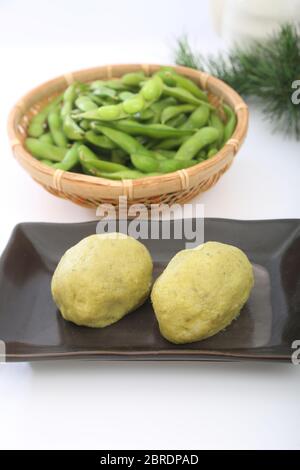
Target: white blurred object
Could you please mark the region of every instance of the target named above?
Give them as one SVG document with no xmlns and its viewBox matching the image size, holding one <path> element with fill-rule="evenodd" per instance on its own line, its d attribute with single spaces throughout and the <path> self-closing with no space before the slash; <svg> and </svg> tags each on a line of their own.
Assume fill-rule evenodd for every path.
<svg viewBox="0 0 300 470">
<path fill-rule="evenodd" d="M 216 31 L 227 41 L 240 43 L 249 41 L 251 39 L 262 38 L 278 28 L 281 24 L 291 21 L 300 21 L 300 0 L 211 0 L 211 7 Z"/>
</svg>

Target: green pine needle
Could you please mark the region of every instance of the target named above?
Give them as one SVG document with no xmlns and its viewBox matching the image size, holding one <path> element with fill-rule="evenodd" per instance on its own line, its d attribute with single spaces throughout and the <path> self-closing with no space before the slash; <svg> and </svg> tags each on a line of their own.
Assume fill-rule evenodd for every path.
<svg viewBox="0 0 300 470">
<path fill-rule="evenodd" d="M 262 106 L 264 114 L 273 124 L 274 129 L 283 131 L 288 135 L 292 135 L 300 140 L 300 104 L 293 104 L 291 100 L 292 94 L 295 90 L 291 87 L 293 82 L 300 79 L 300 37 L 297 25 L 287 24 L 282 26 L 278 32 L 263 40 L 256 40 L 246 47 L 235 46 L 225 55 L 219 54 L 215 56 L 204 57 L 200 54 L 193 52 L 186 37 L 179 39 L 175 53 L 175 60 L 177 64 L 206 71 L 227 83 L 244 97 L 256 97 Z"/>
</svg>

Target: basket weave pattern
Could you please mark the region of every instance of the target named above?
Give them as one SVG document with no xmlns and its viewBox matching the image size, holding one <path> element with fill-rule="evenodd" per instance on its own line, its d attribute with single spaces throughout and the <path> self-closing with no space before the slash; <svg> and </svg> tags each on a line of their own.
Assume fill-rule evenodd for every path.
<svg viewBox="0 0 300 470">
<path fill-rule="evenodd" d="M 246 104 L 236 92 L 223 82 L 203 72 L 183 67 L 174 67 L 178 73 L 185 75 L 207 90 L 210 102 L 216 105 L 225 102 L 235 110 L 237 117 L 237 125 L 233 136 L 215 156 L 208 160 L 186 169 L 163 175 L 135 180 L 113 181 L 102 178 L 57 170 L 41 163 L 28 152 L 24 146 L 29 121 L 45 104 L 74 81 L 89 82 L 98 79 L 108 79 L 121 77 L 124 73 L 143 70 L 148 76 L 159 69 L 161 65 L 132 64 L 134 65 L 115 65 L 98 67 L 67 74 L 54 79 L 43 84 L 31 91 L 15 105 L 10 114 L 8 124 L 8 130 L 11 147 L 16 158 L 26 171 L 49 192 L 57 196 L 68 199 L 77 204 L 88 207 L 96 207 L 100 204 L 111 204 L 117 207 L 120 196 L 127 196 L 129 205 L 143 203 L 148 207 L 152 204 L 165 204 L 184 203 L 213 186 L 230 166 L 246 135 L 248 126 L 248 109 Z"/>
</svg>

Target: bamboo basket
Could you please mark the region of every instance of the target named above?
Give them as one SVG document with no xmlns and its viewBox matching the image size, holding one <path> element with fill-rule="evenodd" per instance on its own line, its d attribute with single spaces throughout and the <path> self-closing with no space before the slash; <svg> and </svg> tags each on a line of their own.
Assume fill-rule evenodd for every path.
<svg viewBox="0 0 300 470">
<path fill-rule="evenodd" d="M 248 110 L 247 106 L 240 96 L 230 87 L 218 79 L 206 73 L 183 67 L 174 67 L 177 72 L 190 78 L 208 92 L 209 99 L 215 106 L 223 102 L 228 104 L 235 110 L 237 117 L 237 125 L 233 135 L 216 155 L 208 160 L 186 169 L 163 175 L 134 180 L 112 181 L 107 179 L 54 169 L 41 163 L 26 150 L 24 144 L 30 119 L 36 113 L 56 95 L 61 92 L 73 81 L 89 82 L 98 79 L 109 79 L 121 77 L 125 73 L 143 70 L 147 75 L 151 75 L 161 67 L 160 65 L 132 64 L 128 65 L 111 65 L 82 70 L 57 77 L 37 87 L 24 96 L 13 108 L 10 113 L 8 123 L 8 132 L 11 146 L 16 159 L 35 181 L 42 185 L 46 190 L 55 195 L 72 201 L 77 204 L 88 207 L 96 207 L 100 204 L 111 204 L 118 207 L 119 196 L 126 196 L 128 200 L 128 206 L 135 204 L 144 203 L 148 208 L 152 204 L 165 204 L 184 203 L 213 186 L 230 166 L 246 135 L 248 124 Z"/>
</svg>

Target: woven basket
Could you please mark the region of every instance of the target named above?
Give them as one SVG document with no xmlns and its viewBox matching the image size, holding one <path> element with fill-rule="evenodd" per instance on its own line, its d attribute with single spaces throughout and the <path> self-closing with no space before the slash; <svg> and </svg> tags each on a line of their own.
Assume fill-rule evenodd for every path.
<svg viewBox="0 0 300 470">
<path fill-rule="evenodd" d="M 75 80 L 89 82 L 98 79 L 108 79 L 120 77 L 125 73 L 143 70 L 148 76 L 159 69 L 161 65 L 130 64 L 132 65 L 112 65 L 83 70 L 61 76 L 47 82 L 32 90 L 19 101 L 10 112 L 8 124 L 8 132 L 11 145 L 14 155 L 25 170 L 29 172 L 33 179 L 54 195 L 68 199 L 80 205 L 88 207 L 96 207 L 100 204 L 106 203 L 118 205 L 120 195 L 128 197 L 128 206 L 133 204 L 142 203 L 148 207 L 152 204 L 163 204 L 184 203 L 197 195 L 213 186 L 230 166 L 246 135 L 248 124 L 248 110 L 247 106 L 240 96 L 231 88 L 223 82 L 203 72 L 183 67 L 174 67 L 179 73 L 188 77 L 200 85 L 203 89 L 207 90 L 210 101 L 217 105 L 222 102 L 229 104 L 235 111 L 237 115 L 237 126 L 232 137 L 214 157 L 187 169 L 159 176 L 147 177 L 137 180 L 113 181 L 106 179 L 53 169 L 33 157 L 24 147 L 28 124 L 32 116 L 36 113 L 50 100 Z"/>
</svg>

